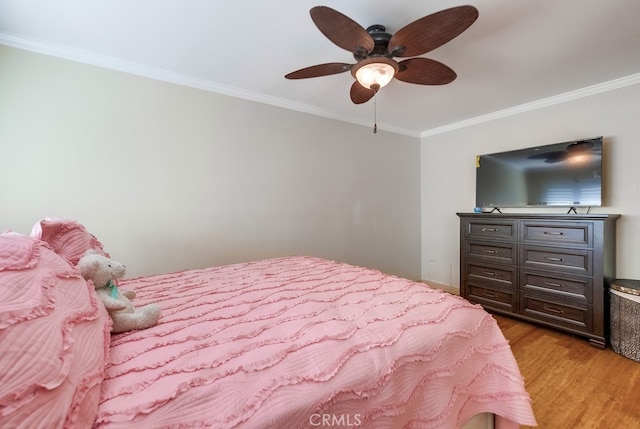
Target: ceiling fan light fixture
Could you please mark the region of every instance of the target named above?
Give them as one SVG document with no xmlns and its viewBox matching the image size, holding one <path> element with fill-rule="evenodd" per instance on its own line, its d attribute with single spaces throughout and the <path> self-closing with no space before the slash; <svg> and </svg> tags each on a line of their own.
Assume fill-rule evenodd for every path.
<svg viewBox="0 0 640 429">
<path fill-rule="evenodd" d="M 361 61 L 352 68 L 352 74 L 363 87 L 376 90 L 385 86 L 393 79 L 398 70 L 398 65 L 396 61 L 386 57 L 370 57 Z"/>
</svg>

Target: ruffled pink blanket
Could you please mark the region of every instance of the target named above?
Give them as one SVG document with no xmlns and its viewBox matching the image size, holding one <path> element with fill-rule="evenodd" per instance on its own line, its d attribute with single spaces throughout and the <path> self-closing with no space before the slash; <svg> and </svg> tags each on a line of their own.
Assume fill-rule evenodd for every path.
<svg viewBox="0 0 640 429">
<path fill-rule="evenodd" d="M 372 270 L 310 257 L 289 257 L 127 280 L 119 286 L 137 290 L 137 306 L 156 301 L 163 310 L 158 327 L 114 336 L 95 427 L 149 427 L 278 428 L 355 427 L 372 428 L 459 428 L 476 413 L 491 412 L 498 415 L 498 425 L 536 424 L 520 372 L 508 345 L 494 319 L 479 306 L 421 284 Z"/>
</svg>

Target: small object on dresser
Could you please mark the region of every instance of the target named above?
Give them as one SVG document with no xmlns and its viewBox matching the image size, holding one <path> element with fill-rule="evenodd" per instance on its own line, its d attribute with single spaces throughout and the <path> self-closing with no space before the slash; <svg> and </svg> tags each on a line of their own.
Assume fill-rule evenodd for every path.
<svg viewBox="0 0 640 429">
<path fill-rule="evenodd" d="M 612 282 L 610 286 L 610 340 L 613 351 L 632 360 L 640 362 L 640 280 L 618 279 Z"/>
</svg>

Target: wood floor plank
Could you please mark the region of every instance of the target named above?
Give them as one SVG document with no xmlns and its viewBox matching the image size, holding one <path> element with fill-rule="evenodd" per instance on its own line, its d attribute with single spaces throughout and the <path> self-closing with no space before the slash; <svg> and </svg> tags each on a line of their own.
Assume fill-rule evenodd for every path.
<svg viewBox="0 0 640 429">
<path fill-rule="evenodd" d="M 617 354 L 608 348 L 603 350 L 592 347 L 586 339 L 500 315 L 494 315 L 505 336 L 509 341 L 525 381 L 526 388 L 532 398 L 534 412 L 540 429 L 562 429 L 566 428 L 593 429 L 627 429 L 640 428 L 640 363 Z"/>
</svg>

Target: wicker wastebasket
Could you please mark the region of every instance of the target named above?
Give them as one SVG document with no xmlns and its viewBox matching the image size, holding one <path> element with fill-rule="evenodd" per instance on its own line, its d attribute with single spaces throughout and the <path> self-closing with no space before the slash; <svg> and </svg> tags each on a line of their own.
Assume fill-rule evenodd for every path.
<svg viewBox="0 0 640 429">
<path fill-rule="evenodd" d="M 619 279 L 612 282 L 610 286 L 610 340 L 612 349 L 617 353 L 630 359 L 640 362 L 640 280 Z"/>
</svg>

